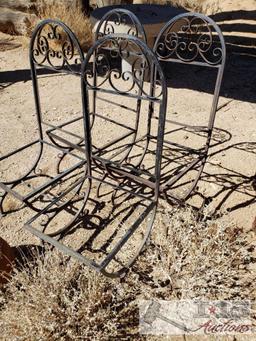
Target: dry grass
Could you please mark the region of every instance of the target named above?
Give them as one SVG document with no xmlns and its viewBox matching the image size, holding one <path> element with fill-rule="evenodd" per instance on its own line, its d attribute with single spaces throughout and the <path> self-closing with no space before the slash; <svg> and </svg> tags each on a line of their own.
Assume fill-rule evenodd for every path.
<svg viewBox="0 0 256 341">
<path fill-rule="evenodd" d="M 249 234 L 231 225 L 226 217 L 210 222 L 204 221 L 198 222 L 190 209 L 180 210 L 161 209 L 151 244 L 124 280 L 109 280 L 74 261 L 69 261 L 58 252 L 46 252 L 45 257 L 37 256 L 36 261 L 20 272 L 16 271 L 15 275 L 0 297 L 0 328 L 3 340 L 14 340 L 16 336 L 23 340 L 73 340 L 77 338 L 85 340 L 105 340 L 130 339 L 141 340 L 144 338 L 138 334 L 138 313 L 137 300 L 141 298 L 156 298 L 169 299 L 203 297 L 208 299 L 255 298 L 255 274 L 250 267 L 253 260 L 253 247 L 247 239 Z"/>
<path fill-rule="evenodd" d="M 69 262 L 60 253 L 48 251 L 44 257 L 37 255 L 37 259 L 21 272 L 17 271 L 7 289 L 0 299 L 0 320 L 1 340 L 13 340 L 17 338 L 24 340 L 73 340 L 77 338 L 84 340 L 101 340 L 107 335 L 115 337 L 124 333 L 127 326 L 131 329 L 138 324 L 138 318 L 134 312 L 136 306 L 132 303 L 127 309 L 125 303 L 131 301 L 130 294 L 122 290 L 122 286 L 110 281 L 90 270 L 74 262 Z"/>
<path fill-rule="evenodd" d="M 92 43 L 92 29 L 90 24 L 90 20 L 83 14 L 81 8 L 75 6 L 71 8 L 60 2 L 56 3 L 57 2 L 49 3 L 42 0 L 40 6 L 38 10 L 38 15 L 40 19 L 46 19 L 48 18 L 61 20 L 63 22 L 72 30 L 78 39 L 81 45 L 84 50 L 88 50 Z"/>
<path fill-rule="evenodd" d="M 177 7 L 181 7 L 189 9 L 196 11 L 202 11 L 203 5 L 205 2 L 205 0 L 143 0 L 139 2 L 142 3 L 167 5 L 169 5 Z"/>
<path fill-rule="evenodd" d="M 150 276 L 153 281 L 160 289 L 160 293 L 165 299 L 177 297 L 180 298 L 187 298 L 202 297 L 212 299 L 230 299 L 236 297 L 244 298 L 245 297 L 253 299 L 256 292 L 256 271 L 248 271 L 249 264 L 253 263 L 255 259 L 253 255 L 255 247 L 248 239 L 250 234 L 245 233 L 242 229 L 238 228 L 230 222 L 226 215 L 214 221 L 204 219 L 199 222 L 192 210 L 188 209 L 182 210 L 178 209 L 170 212 L 167 208 L 163 208 L 162 214 L 158 214 L 158 221 L 156 225 L 162 228 L 155 229 L 154 236 L 154 243 L 137 266 L 139 272 L 144 272 L 143 263 L 146 268 L 150 261 L 152 270 Z M 251 232 L 251 241 L 256 236 Z M 162 291 L 162 286 L 166 282 L 166 288 Z"/>
</svg>

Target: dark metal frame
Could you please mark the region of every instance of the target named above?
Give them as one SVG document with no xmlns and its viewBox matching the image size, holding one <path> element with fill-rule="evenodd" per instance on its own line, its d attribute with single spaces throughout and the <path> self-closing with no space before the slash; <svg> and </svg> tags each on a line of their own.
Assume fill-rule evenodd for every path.
<svg viewBox="0 0 256 341">
<path fill-rule="evenodd" d="M 36 112 L 38 133 L 39 135 L 37 139 L 1 157 L 0 161 L 6 160 L 10 157 L 19 153 L 35 145 L 39 145 L 39 150 L 36 156 L 35 161 L 29 170 L 25 174 L 20 177 L 8 182 L 0 182 L 0 187 L 5 191 L 1 201 L 0 209 L 2 212 L 2 203 L 8 192 L 33 210 L 38 211 L 40 210 L 33 205 L 33 200 L 41 193 L 48 188 L 50 188 L 59 182 L 68 175 L 70 175 L 76 170 L 84 166 L 85 160 L 75 155 L 66 147 L 60 146 L 48 132 L 49 141 L 46 134 L 43 133 L 43 125 L 45 124 L 41 110 L 37 72 L 37 68 L 44 68 L 57 73 L 64 73 L 80 76 L 79 65 L 84 60 L 83 52 L 77 39 L 71 30 L 61 21 L 48 19 L 40 22 L 33 32 L 30 44 L 29 53 L 30 65 Z M 37 170 L 38 164 L 42 156 L 44 144 L 54 148 L 65 154 L 70 154 L 76 157 L 78 161 L 75 166 L 69 168 L 51 179 L 39 187 L 32 189 L 25 197 L 14 189 L 19 184 L 28 179 L 41 175 Z M 52 43 L 57 41 L 61 44 L 61 48 L 56 49 Z M 81 185 L 80 182 L 77 186 L 78 193 Z M 61 209 L 65 204 L 61 204 L 57 209 Z"/>
<path fill-rule="evenodd" d="M 136 15 L 130 11 L 125 9 L 120 8 L 116 8 L 111 10 L 104 15 L 98 23 L 94 36 L 94 40 L 96 41 L 106 35 L 115 34 L 115 25 L 120 26 L 118 25 L 130 24 L 127 27 L 127 34 L 133 36 L 137 37 L 141 39 L 146 43 L 146 35 L 143 27 Z M 48 131 L 49 136 L 53 138 L 58 139 L 61 143 L 63 140 L 54 132 L 59 131 L 64 132 L 69 135 L 80 139 L 79 145 L 82 146 L 84 142 L 82 137 L 76 134 L 68 132 L 65 128 L 71 124 L 80 120 L 82 120 L 82 116 L 75 119 L 76 120 L 71 120 L 53 128 Z M 93 104 L 94 108 L 91 113 L 92 117 L 91 126 L 93 126 L 95 117 L 95 108 L 97 99 L 96 98 L 96 92 L 94 92 L 94 97 Z M 71 141 L 69 145 L 71 149 L 75 146 Z M 107 54 L 109 49 L 106 49 Z M 59 170 L 59 163 L 57 166 Z M 139 103 L 138 105 L 138 111 L 139 109 Z M 68 141 L 63 141 L 66 143 Z"/>
<path fill-rule="evenodd" d="M 41 212 L 37 214 L 25 224 L 25 228 L 38 237 L 104 274 L 111 277 L 122 276 L 136 259 L 146 242 L 153 227 L 159 195 L 161 164 L 167 96 L 166 82 L 161 68 L 157 59 L 152 51 L 138 38 L 126 35 L 117 35 L 113 34 L 98 40 L 88 52 L 83 64 L 81 82 L 83 102 L 83 115 L 85 148 L 76 145 L 72 147 L 84 152 L 87 165 L 85 179 L 89 181 L 85 198 L 86 202 L 93 183 L 101 184 L 107 183 L 113 187 L 113 194 L 118 190 L 122 191 L 147 203 L 145 213 L 136 220 L 103 261 L 99 263 L 84 256 L 79 252 L 64 245 L 61 241 L 51 237 L 33 226 L 37 219 L 51 208 L 51 205 Z M 149 173 L 140 167 L 140 162 L 132 166 L 127 159 L 129 154 L 136 141 L 131 142 L 132 146 L 126 145 L 124 156 L 118 161 L 114 161 L 103 154 L 110 145 L 115 145 L 116 139 L 99 149 L 93 150 L 93 143 L 91 135 L 92 127 L 92 116 L 89 110 L 89 98 L 88 94 L 90 91 L 116 95 L 148 103 L 148 125 L 150 125 L 153 104 L 159 104 L 157 136 L 153 137 L 157 140 L 154 156 L 153 171 Z M 108 265 L 115 257 L 136 230 L 142 221 L 147 218 L 150 212 L 152 217 L 147 221 L 147 229 L 143 239 L 136 253 L 129 262 L 118 271 L 110 272 L 106 269 Z M 128 75 L 118 69 L 112 69 L 110 59 L 127 56 L 127 52 L 135 57 L 132 71 Z M 144 88 L 145 83 L 143 79 L 145 70 L 150 70 L 152 87 Z M 124 82 L 131 81 L 131 86 L 125 90 L 115 85 L 116 79 Z M 104 177 L 98 175 L 107 173 L 112 182 L 107 182 Z M 145 143 L 145 147 L 141 154 L 142 160 L 149 144 Z M 137 190 L 128 187 L 133 183 L 137 185 Z M 111 52 L 108 56 L 105 52 L 108 46 Z M 135 125 L 134 134 L 136 140 L 136 132 L 137 126 Z M 145 188 L 149 190 L 149 194 L 145 194 Z M 91 67 L 91 60 L 95 66 Z M 108 121 L 107 115 L 103 118 Z M 145 140 L 149 138 L 146 133 Z M 141 115 L 139 110 L 136 115 Z M 113 123 L 119 124 L 117 120 Z"/>
<path fill-rule="evenodd" d="M 144 28 L 141 23 L 137 16 L 132 12 L 126 9 L 122 8 L 114 8 L 106 13 L 101 19 L 98 23 L 95 33 L 95 41 L 107 35 L 114 34 L 120 34 L 115 31 L 115 26 L 127 25 L 127 30 L 126 35 L 133 36 L 139 38 L 147 44 L 147 39 L 146 34 Z M 91 128 L 93 126 L 96 115 L 96 110 L 97 92 L 93 90 L 93 104 L 92 113 Z M 141 105 L 141 101 L 139 98 L 137 101 L 137 125 L 135 130 L 138 129 L 138 118 L 140 114 Z M 94 68 L 93 70 L 93 80 L 94 88 L 96 85 L 96 73 Z M 103 181 L 107 176 L 107 172 L 104 172 L 102 179 Z M 106 54 L 107 53 L 111 52 L 108 46 L 105 50 Z M 126 157 L 123 158 L 123 161 L 128 158 L 129 152 L 128 149 Z M 136 134 L 134 134 L 133 144 L 136 139 Z M 95 68 L 96 63 L 92 64 Z M 144 81 L 144 77 L 142 77 L 142 82 Z M 99 184 L 98 191 L 99 193 L 100 186 Z M 106 100 L 100 99 L 102 100 L 107 102 Z M 122 65 L 119 67 L 122 68 Z M 142 156 L 141 162 L 143 158 Z"/>
<path fill-rule="evenodd" d="M 211 109 L 207 128 L 198 126 L 196 127 L 189 126 L 184 124 L 183 127 L 193 129 L 197 132 L 203 131 L 207 136 L 205 146 L 198 152 L 198 157 L 184 169 L 173 177 L 161 184 L 161 192 L 168 197 L 166 192 L 180 180 L 189 171 L 197 166 L 197 174 L 192 184 L 183 197 L 171 197 L 180 202 L 185 201 L 193 192 L 198 182 L 203 170 L 207 157 L 211 139 L 217 108 L 220 90 L 224 69 L 226 57 L 226 49 L 223 35 L 217 24 L 210 18 L 204 15 L 196 13 L 185 13 L 177 16 L 170 20 L 161 30 L 156 39 L 153 50 L 160 62 L 169 62 L 187 64 L 215 68 L 218 70 L 216 80 Z M 164 144 L 169 146 L 169 148 L 176 147 L 186 148 L 189 152 L 189 148 L 165 140 Z M 165 121 L 175 125 L 177 122 L 167 119 Z"/>
</svg>

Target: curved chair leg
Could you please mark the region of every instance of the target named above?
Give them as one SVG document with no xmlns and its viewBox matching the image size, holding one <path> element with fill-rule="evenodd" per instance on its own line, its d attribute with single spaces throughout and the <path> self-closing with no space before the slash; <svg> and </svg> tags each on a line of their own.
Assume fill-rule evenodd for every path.
<svg viewBox="0 0 256 341">
<path fill-rule="evenodd" d="M 157 204 L 156 202 L 152 202 L 145 207 L 142 215 L 136 218 L 134 222 L 130 222 L 129 228 L 127 228 L 123 235 L 104 258 L 98 263 L 91 259 L 84 256 L 80 253 L 71 248 L 64 245 L 60 241 L 65 235 L 74 225 L 75 223 L 79 221 L 79 217 L 83 212 L 87 212 L 86 206 L 91 190 L 91 182 L 90 180 L 81 206 L 76 214 L 66 225 L 54 232 L 47 232 L 47 226 L 51 221 L 51 219 L 46 223 L 44 228 L 40 229 L 33 227 L 33 223 L 43 214 L 47 214 L 48 208 L 44 209 L 41 213 L 39 213 L 25 224 L 25 228 L 45 242 L 55 246 L 65 253 L 76 258 L 84 264 L 88 265 L 107 276 L 113 278 L 124 276 L 128 269 L 136 260 L 148 240 L 153 227 L 156 214 Z M 115 258 L 132 236 L 143 221 L 146 223 L 143 238 L 137 247 L 136 251 L 126 263 L 127 264 L 122 264 L 122 268 L 112 272 L 107 269 L 108 265 L 113 261 L 116 262 Z"/>
<path fill-rule="evenodd" d="M 7 159 L 7 158 L 19 153 L 20 152 L 28 148 L 37 143 L 39 144 L 40 148 L 38 152 L 35 160 L 33 164 L 25 174 L 13 180 L 7 181 L 2 181 L 2 184 L 5 185 L 13 185 L 19 183 L 25 179 L 35 170 L 38 165 L 42 155 L 43 151 L 43 143 L 40 142 L 40 141 L 36 141 L 33 143 L 31 143 L 18 149 L 13 152 L 6 155 L 0 158 L 0 161 Z"/>
<path fill-rule="evenodd" d="M 100 181 L 97 187 L 96 192 L 96 197 L 99 198 L 100 198 L 100 189 L 103 184 L 103 182 L 107 177 L 108 176 L 107 172 L 105 172 L 100 179 Z"/>
<path fill-rule="evenodd" d="M 157 206 L 157 204 L 155 204 L 155 206 L 152 211 L 152 216 L 149 221 L 148 223 L 146 232 L 142 241 L 137 250 L 135 254 L 124 267 L 119 270 L 114 272 L 110 272 L 104 268 L 105 269 L 99 270 L 106 276 L 112 278 L 123 277 L 129 269 L 135 262 L 138 257 L 143 250 L 144 247 L 148 241 L 152 230 L 156 214 Z"/>
<path fill-rule="evenodd" d="M 182 198 L 183 201 L 185 201 L 191 196 L 193 192 L 196 187 L 199 180 L 203 171 L 206 161 L 206 159 L 204 159 L 201 163 L 201 165 L 197 173 L 196 177 L 193 182 L 191 187 L 190 187 Z"/>
<path fill-rule="evenodd" d="M 87 187 L 86 191 L 84 194 L 80 209 L 78 210 L 72 219 L 61 228 L 56 231 L 51 233 L 47 233 L 47 235 L 51 237 L 56 237 L 57 235 L 60 239 L 61 237 L 61 235 L 67 232 L 76 222 L 81 215 L 84 210 L 90 193 L 91 185 L 88 187 Z M 58 212 L 49 220 L 49 224 L 51 220 L 57 216 Z M 70 203 L 69 200 L 66 204 L 67 207 Z M 84 184 L 81 184 L 81 188 L 82 186 Z M 62 209 L 64 208 L 63 206 Z"/>
<path fill-rule="evenodd" d="M 28 148 L 36 144 L 39 144 L 39 149 L 37 153 L 36 158 L 34 162 L 27 172 L 21 176 L 15 179 L 7 181 L 4 181 L 0 182 L 0 188 L 1 186 L 5 194 L 1 196 L 0 202 L 0 214 L 3 215 L 8 213 L 9 212 L 4 212 L 3 205 L 3 203 L 10 189 L 10 192 L 14 191 L 15 187 L 25 181 L 29 178 L 30 178 L 32 173 L 34 173 L 36 177 L 36 169 L 39 163 L 42 156 L 43 150 L 43 145 L 44 144 L 39 141 L 35 141 L 35 142 L 30 143 L 18 149 L 13 152 L 6 155 L 0 158 L 0 161 L 7 159 L 12 156 L 19 153 Z M 24 207 L 24 205 L 23 204 L 20 208 Z"/>
<path fill-rule="evenodd" d="M 56 166 L 56 174 L 60 174 L 62 173 L 60 169 L 61 163 L 69 153 L 70 154 L 72 155 L 72 151 L 73 151 L 76 149 L 71 147 L 71 148 L 62 149 L 64 150 L 58 154 L 58 160 Z M 82 145 L 84 142 L 85 141 L 81 141 L 81 143 L 76 146 L 78 147 L 82 147 Z"/>
<path fill-rule="evenodd" d="M 39 212 L 31 219 L 29 221 L 26 225 L 30 225 L 36 220 L 40 217 L 46 216 L 46 220 L 39 224 L 44 227 L 41 229 L 41 233 L 46 236 L 51 237 L 60 237 L 64 233 L 68 231 L 75 223 L 84 210 L 90 193 L 91 187 L 91 180 L 85 179 L 80 179 L 75 185 L 71 186 L 57 198 L 50 203 L 49 205 Z M 56 211 L 51 207 L 56 204 L 61 200 L 72 190 L 79 186 L 79 190 L 80 192 L 86 180 L 88 184 L 85 192 L 84 193 L 80 208 L 79 208 L 74 216 L 63 226 L 59 228 L 53 232 L 47 232 L 47 229 L 50 229 L 51 226 L 49 226 L 63 210 L 69 206 L 72 199 L 69 200 L 58 207 Z M 35 233 L 36 229 L 31 227 Z M 41 239 L 46 241 L 43 236 Z M 55 213 L 51 215 L 52 211 Z M 77 190 L 74 192 L 77 193 Z"/>
<path fill-rule="evenodd" d="M 53 183 L 48 186 L 46 186 L 40 190 L 40 186 L 35 187 L 35 196 L 33 193 L 33 189 L 30 183 L 29 187 L 30 193 L 21 196 L 19 190 L 15 188 L 23 184 L 27 181 L 30 181 L 34 179 L 38 179 L 40 177 L 47 177 L 49 183 L 57 178 L 46 174 L 42 174 L 41 172 L 36 172 L 34 169 L 34 175 L 27 176 L 23 181 L 19 182 L 8 187 L 8 191 L 11 191 L 10 194 L 13 194 L 14 198 L 18 193 L 18 200 L 24 203 L 21 208 L 25 206 L 24 205 L 36 212 L 41 212 L 43 207 L 38 207 L 38 202 L 42 206 L 44 197 L 51 196 L 52 201 L 55 195 L 47 192 L 48 189 L 53 190 L 55 185 L 60 185 L 64 183 L 69 180 L 73 176 L 71 171 L 71 174 L 67 174 L 66 176 L 71 176 L 67 179 L 59 173 L 59 181 L 58 179 Z M 66 206 L 67 203 L 60 203 L 57 208 L 49 209 L 49 213 L 55 212 Z M 78 195 L 83 184 L 78 185 L 74 194 L 69 200 L 69 203 L 74 196 Z M 9 212 L 4 212 L 2 205 L 1 204 L 2 215 L 3 213 L 7 214 Z M 2 203 L 8 193 L 6 190 L 6 195 L 2 198 L 1 203 Z M 76 165 L 73 170 L 80 169 Z M 80 167 L 84 167 L 83 162 Z M 44 204 L 47 204 L 47 198 Z"/>
<path fill-rule="evenodd" d="M 54 138 L 50 132 L 47 134 L 49 138 L 53 145 L 57 146 L 59 149 L 63 149 L 64 150 L 68 149 L 72 150 L 73 148 L 68 146 L 68 142 L 70 141 L 66 140 L 67 141 L 67 145 L 63 145 L 58 142 L 58 138 L 56 136 L 56 139 Z M 75 144 L 78 146 L 79 146 L 85 141 L 82 138 Z"/>
<path fill-rule="evenodd" d="M 179 180 L 186 175 L 189 171 L 194 169 L 193 167 L 197 166 L 197 172 L 193 180 L 191 181 L 192 183 L 182 196 L 177 197 L 176 195 L 170 197 L 179 203 L 184 203 L 193 193 L 201 176 L 206 163 L 211 139 L 211 133 L 209 133 L 207 137 L 207 139 L 204 149 L 203 147 L 203 152 L 200 158 L 195 160 L 189 166 L 188 164 L 187 172 L 185 169 L 185 172 L 180 172 L 175 179 L 170 179 L 170 181 L 161 186 L 160 189 L 166 200 L 168 197 L 168 190 L 171 190 L 172 186 Z"/>
</svg>

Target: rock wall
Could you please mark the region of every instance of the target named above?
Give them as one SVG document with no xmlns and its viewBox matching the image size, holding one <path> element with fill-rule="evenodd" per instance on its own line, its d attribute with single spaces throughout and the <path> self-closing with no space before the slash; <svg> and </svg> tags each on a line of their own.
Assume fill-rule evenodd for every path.
<svg viewBox="0 0 256 341">
<path fill-rule="evenodd" d="M 31 28 L 38 19 L 36 15 L 11 9 L 9 8 L 0 7 L 0 31 L 10 34 L 14 35 L 26 35 L 30 33 Z"/>
<path fill-rule="evenodd" d="M 31 29 L 39 19 L 37 15 L 38 15 L 38 9 L 43 6 L 53 4 L 57 2 L 53 0 L 0 0 L 0 31 L 10 34 L 15 35 L 27 35 L 30 33 Z M 83 6 L 86 2 L 82 0 L 62 0 L 63 5 L 71 6 Z"/>
<path fill-rule="evenodd" d="M 1 7 L 8 8 L 8 9 L 20 11 L 27 12 L 34 9 L 36 5 L 39 1 L 33 0 L 1 0 L 0 3 L 0 10 L 1 12 Z"/>
</svg>

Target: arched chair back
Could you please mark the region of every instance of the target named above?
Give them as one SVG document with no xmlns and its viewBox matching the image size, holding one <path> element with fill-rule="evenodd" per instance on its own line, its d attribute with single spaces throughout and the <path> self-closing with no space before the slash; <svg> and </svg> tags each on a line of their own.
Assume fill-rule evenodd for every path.
<svg viewBox="0 0 256 341">
<path fill-rule="evenodd" d="M 42 138 L 42 124 L 47 124 L 44 119 L 44 115 L 42 111 L 39 94 L 38 75 L 38 68 L 49 69 L 49 72 L 80 76 L 81 72 L 81 64 L 84 58 L 83 51 L 77 38 L 70 28 L 59 20 L 47 19 L 39 23 L 33 32 L 30 44 L 30 57 L 31 71 L 34 94 L 37 115 L 39 126 L 40 138 Z M 57 137 L 54 133 L 67 125 L 72 123 L 72 121 L 67 122 L 61 122 L 61 124 L 53 125 L 50 128 L 47 132 L 52 142 L 57 144 L 58 134 Z M 78 120 L 79 118 L 74 119 Z"/>
<path fill-rule="evenodd" d="M 146 42 L 147 40 L 146 36 L 145 31 L 141 23 L 135 14 L 128 10 L 121 8 L 115 8 L 106 13 L 97 24 L 95 31 L 95 40 L 99 39 L 106 35 L 119 33 L 131 35 L 139 38 Z"/>
<path fill-rule="evenodd" d="M 99 22 L 96 25 L 95 33 L 94 35 L 95 41 L 98 39 L 110 34 L 127 34 L 142 39 L 146 44 L 147 40 L 146 35 L 143 27 L 140 21 L 136 15 L 130 11 L 126 9 L 120 8 L 114 8 L 103 15 Z M 117 57 L 114 61 L 114 65 L 110 65 L 115 69 L 118 64 L 121 69 L 123 69 L 130 65 L 128 61 L 120 58 L 118 60 Z M 94 97 L 95 97 L 94 101 L 96 101 L 96 93 L 94 93 Z M 94 107 L 91 112 L 94 113 L 95 109 Z M 93 126 L 94 120 L 91 122 Z M 91 116 L 94 119 L 94 115 Z M 105 51 L 108 53 L 108 50 Z"/>
<path fill-rule="evenodd" d="M 25 227 L 41 238 L 47 241 L 86 264 L 110 277 L 123 275 L 135 260 L 145 244 L 150 234 L 154 222 L 159 195 L 162 149 L 166 107 L 166 85 L 162 70 L 155 56 L 145 43 L 138 38 L 127 35 L 108 35 L 96 41 L 87 54 L 82 67 L 81 85 L 83 102 L 85 148 L 79 147 L 80 151 L 84 151 L 87 169 L 85 176 L 90 182 L 91 191 L 87 192 L 85 207 L 81 225 L 76 224 L 82 233 L 78 235 L 77 240 L 82 244 L 78 249 L 71 246 L 71 241 L 76 241 L 76 228 L 69 232 L 67 247 L 65 237 L 59 241 L 48 237 L 35 226 L 38 216 L 28 222 Z M 133 63 L 130 71 L 123 71 L 118 68 L 111 67 L 117 58 L 124 59 L 133 56 Z M 150 133 L 146 127 L 151 125 L 152 119 L 150 109 L 153 103 L 157 107 L 159 119 Z M 91 124 L 92 119 L 93 93 L 97 92 L 97 99 L 94 125 Z M 151 84 L 143 81 L 145 70 L 155 76 L 151 80 Z M 108 104 L 100 101 L 100 96 L 108 97 Z M 138 99 L 141 103 L 141 111 L 136 108 Z M 148 142 L 149 138 L 153 141 L 150 149 Z M 83 242 L 80 236 L 85 236 Z"/>
<path fill-rule="evenodd" d="M 178 68 L 178 64 L 183 64 L 209 68 L 216 70 L 216 75 L 214 81 L 214 89 L 207 125 L 203 127 L 198 125 L 196 115 L 193 119 L 195 124 L 190 125 L 182 124 L 171 119 L 168 113 L 166 122 L 170 123 L 166 127 L 177 124 L 179 129 L 183 129 L 205 137 L 204 145 L 197 151 L 190 147 L 186 148 L 187 155 L 191 156 L 195 152 L 196 155 L 193 161 L 178 167 L 172 174 L 173 175 L 170 179 L 166 178 L 161 188 L 164 191 L 176 185 L 189 171 L 195 167 L 196 171 L 193 179 L 187 180 L 192 185 L 186 190 L 184 195 L 176 199 L 186 199 L 192 192 L 195 187 L 202 172 L 206 159 L 212 135 L 217 108 L 220 90 L 224 69 L 226 57 L 226 49 L 223 35 L 220 29 L 212 19 L 204 15 L 196 13 L 185 13 L 172 18 L 162 29 L 156 39 L 153 50 L 161 63 L 170 62 L 170 64 L 177 63 L 175 69 L 170 65 L 174 73 Z M 172 144 L 170 133 L 170 138 L 165 141 L 173 146 L 179 147 L 179 144 Z M 185 73 L 184 80 L 185 86 L 189 76 Z M 170 102 L 169 107 L 173 107 Z"/>
<path fill-rule="evenodd" d="M 108 100 L 109 104 L 107 107 L 105 104 L 96 106 L 95 121 L 95 127 L 92 128 L 91 134 L 91 141 L 93 160 L 99 165 L 103 162 L 105 167 L 122 167 L 122 165 L 128 165 L 131 167 L 140 167 L 148 145 L 148 132 L 145 128 L 145 136 L 141 135 L 144 125 L 147 127 L 152 125 L 151 121 L 152 119 L 149 109 L 154 102 L 157 106 L 159 115 L 157 131 L 158 142 L 161 146 L 162 132 L 165 122 L 166 83 L 160 67 L 152 51 L 138 38 L 127 35 L 114 34 L 104 37 L 95 43 L 86 56 L 83 66 L 83 73 L 88 95 L 84 94 L 83 98 L 85 102 L 85 119 L 88 118 L 90 124 L 91 116 L 91 107 L 94 101 L 89 94 L 95 92 L 99 94 L 99 98 L 104 95 L 107 100 L 111 94 L 115 99 L 115 101 Z M 123 59 L 132 59 L 130 70 L 120 70 L 118 67 L 113 69 L 111 66 L 112 61 L 118 58 Z M 154 168 L 154 178 L 158 178 L 158 168 L 161 157 L 161 153 L 157 153 Z M 132 150 L 136 147 L 137 139 L 145 142 L 141 153 L 136 152 L 134 156 Z M 115 131 L 116 134 L 123 127 L 124 134 L 111 140 L 111 136 L 107 132 Z M 154 76 L 149 83 L 144 82 L 145 72 L 150 75 L 154 70 Z M 145 113 L 137 110 L 138 100 Z M 100 133 L 102 138 L 97 141 L 93 136 L 98 137 Z M 108 54 L 104 53 L 107 49 L 111 52 Z"/>
</svg>

